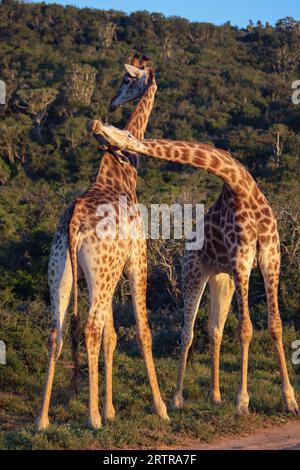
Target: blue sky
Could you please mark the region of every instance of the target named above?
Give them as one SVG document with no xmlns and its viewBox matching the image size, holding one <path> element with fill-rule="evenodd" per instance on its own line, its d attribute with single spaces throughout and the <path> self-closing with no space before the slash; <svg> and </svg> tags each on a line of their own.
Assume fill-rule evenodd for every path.
<svg viewBox="0 0 300 470">
<path fill-rule="evenodd" d="M 230 20 L 233 25 L 244 26 L 248 23 L 249 19 L 255 21 L 260 20 L 264 22 L 268 21 L 273 24 L 280 18 L 291 16 L 300 20 L 300 0 L 251 0 L 249 1 L 237 0 L 135 0 L 58 0 L 54 1 L 46 1 L 46 3 L 70 4 L 82 7 L 90 7 L 102 9 L 111 9 L 123 11 L 128 13 L 139 10 L 146 10 L 154 12 L 160 12 L 168 16 L 172 15 L 181 16 L 194 21 L 205 21 L 220 24 Z"/>
</svg>

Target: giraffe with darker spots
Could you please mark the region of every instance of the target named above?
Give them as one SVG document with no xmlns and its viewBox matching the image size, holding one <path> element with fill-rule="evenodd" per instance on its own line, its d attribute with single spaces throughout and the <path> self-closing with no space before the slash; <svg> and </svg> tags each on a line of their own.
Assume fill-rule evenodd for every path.
<svg viewBox="0 0 300 470">
<path fill-rule="evenodd" d="M 109 144 L 122 150 L 138 152 L 142 155 L 147 155 L 174 162 L 188 164 L 205 170 L 221 178 L 224 183 L 223 189 L 217 201 L 205 216 L 204 223 L 204 246 L 198 250 L 185 250 L 183 262 L 182 279 L 185 313 L 181 344 L 181 354 L 176 394 L 173 401 L 175 407 L 181 407 L 183 400 L 183 382 L 188 352 L 192 342 L 195 319 L 203 293 L 208 283 L 210 289 L 211 307 L 208 326 L 211 349 L 211 398 L 214 403 L 219 403 L 221 399 L 219 384 L 219 368 L 220 348 L 224 327 L 234 292 L 236 293 L 239 310 L 239 326 L 238 330 L 241 349 L 241 372 L 240 387 L 237 400 L 239 414 L 248 414 L 249 397 L 247 383 L 248 353 L 253 331 L 249 313 L 248 297 L 251 269 L 258 264 L 263 275 L 268 305 L 268 326 L 275 345 L 282 382 L 283 398 L 288 411 L 295 414 L 299 413 L 299 408 L 289 379 L 282 339 L 282 324 L 278 304 L 278 291 L 280 268 L 280 243 L 276 218 L 267 200 L 249 172 L 227 152 L 208 145 L 183 141 L 155 140 L 138 140 L 125 131 L 121 131 L 113 126 L 105 126 L 99 121 L 94 121 L 93 128 L 95 133 L 100 134 Z"/>
<path fill-rule="evenodd" d="M 127 197 L 128 206 L 137 204 L 136 190 L 138 155 L 134 154 L 119 155 L 113 152 L 106 151 L 103 156 L 96 180 L 85 193 L 72 204 L 62 216 L 52 244 L 48 274 L 53 320 L 53 324 L 49 338 L 49 362 L 41 410 L 37 422 L 37 430 L 43 430 L 49 425 L 48 413 L 56 363 L 61 351 L 63 327 L 73 286 L 74 294 L 74 307 L 72 319 L 72 339 L 75 363 L 75 384 L 77 379 L 78 362 L 77 353 L 79 326 L 77 307 L 78 296 L 77 289 L 77 277 L 82 272 L 87 282 L 89 293 L 89 305 L 87 321 L 85 327 L 85 339 L 88 358 L 89 378 L 89 425 L 97 430 L 102 423 L 99 411 L 98 386 L 98 359 L 102 338 L 105 364 L 105 400 L 103 410 L 104 420 L 113 420 L 115 413 L 112 398 L 112 368 L 114 351 L 116 346 L 116 333 L 114 328 L 112 306 L 113 295 L 123 270 L 128 277 L 131 289 L 137 327 L 137 340 L 145 362 L 151 388 L 155 412 L 162 418 L 168 420 L 166 407 L 161 397 L 152 354 L 152 339 L 147 319 L 146 298 L 147 265 L 146 240 L 142 236 L 143 229 L 141 216 L 134 216 L 136 229 L 141 231 L 141 236 L 134 240 L 130 235 L 131 217 L 121 218 L 118 212 L 119 196 Z M 147 57 L 135 55 L 130 64 L 125 65 L 126 71 L 121 85 L 111 103 L 111 110 L 134 99 L 139 101 L 129 120 L 126 128 L 138 138 L 143 138 L 153 105 L 157 87 L 154 72 Z M 108 238 L 99 238 L 97 234 L 98 224 L 105 219 L 106 211 L 100 215 L 97 209 L 107 205 L 116 208 L 117 222 L 128 235 L 124 237 Z"/>
</svg>

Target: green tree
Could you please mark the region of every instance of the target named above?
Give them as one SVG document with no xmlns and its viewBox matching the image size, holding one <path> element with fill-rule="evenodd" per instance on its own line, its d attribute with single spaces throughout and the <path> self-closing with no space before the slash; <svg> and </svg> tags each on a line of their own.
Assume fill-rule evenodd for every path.
<svg viewBox="0 0 300 470">
<path fill-rule="evenodd" d="M 95 88 L 96 78 L 96 69 L 87 64 L 84 65 L 80 64 L 73 64 L 71 68 L 67 73 L 65 79 L 65 93 L 68 101 L 75 111 L 76 113 L 76 108 L 81 105 L 88 106 L 90 105 L 91 99 Z"/>
<path fill-rule="evenodd" d="M 47 87 L 49 88 L 27 89 L 19 90 L 18 95 L 21 101 L 18 103 L 18 107 L 23 110 L 24 110 L 33 117 L 35 126 L 39 137 L 42 141 L 41 130 L 47 115 L 47 111 L 49 106 L 55 99 L 58 93 L 56 89 Z"/>
</svg>

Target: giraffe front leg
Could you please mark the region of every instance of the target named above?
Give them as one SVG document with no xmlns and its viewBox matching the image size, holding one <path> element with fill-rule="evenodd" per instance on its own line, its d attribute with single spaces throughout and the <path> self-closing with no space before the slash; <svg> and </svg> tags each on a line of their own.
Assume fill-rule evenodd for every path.
<svg viewBox="0 0 300 470">
<path fill-rule="evenodd" d="M 113 404 L 112 393 L 112 377 L 113 357 L 116 346 L 117 341 L 117 337 L 114 326 L 113 322 L 113 318 L 112 307 L 108 314 L 105 324 L 103 334 L 103 345 L 105 368 L 105 400 L 103 410 L 103 418 L 110 421 L 115 418 L 115 409 Z"/>
<path fill-rule="evenodd" d="M 235 277 L 236 288 L 240 319 L 239 321 L 238 332 L 241 350 L 241 360 L 240 383 L 240 388 L 237 399 L 237 409 L 239 415 L 247 415 L 249 412 L 248 378 L 248 363 L 249 347 L 253 333 L 252 325 L 249 314 L 248 299 L 248 290 L 249 276 L 238 273 Z"/>
<path fill-rule="evenodd" d="M 241 381 L 240 388 L 237 399 L 237 409 L 239 415 L 245 415 L 249 414 L 249 405 L 248 382 L 248 364 L 249 346 L 252 336 L 252 324 L 245 319 L 241 319 L 239 327 L 239 337 L 241 348 L 241 374 L 240 372 Z"/>
<path fill-rule="evenodd" d="M 239 415 L 247 415 L 249 411 L 248 378 L 248 365 L 249 347 L 253 333 L 253 327 L 250 319 L 248 299 L 249 291 L 249 281 L 254 258 L 256 253 L 256 245 L 250 245 L 246 243 L 234 248 L 231 253 L 231 262 L 239 312 L 239 318 L 238 333 L 241 350 L 240 388 L 237 398 L 237 410 Z"/>
<path fill-rule="evenodd" d="M 152 352 L 152 341 L 151 332 L 149 326 L 148 321 L 145 315 L 145 306 L 142 308 L 138 314 L 137 325 L 137 335 L 138 345 L 145 362 L 146 368 L 151 389 L 154 409 L 155 412 L 161 419 L 169 421 L 169 419 L 166 406 L 161 396 L 156 374 L 154 362 Z M 140 298 L 136 298 L 136 303 L 140 303 L 141 306 L 144 301 Z M 144 310 L 143 314 L 141 310 Z M 140 308 L 138 306 L 137 310 Z"/>
<path fill-rule="evenodd" d="M 152 337 L 147 318 L 146 297 L 147 267 L 146 245 L 145 240 L 141 239 L 134 242 L 136 243 L 130 258 L 127 262 L 125 268 L 130 284 L 131 292 L 136 320 L 137 336 L 138 345 L 145 363 L 151 389 L 154 409 L 156 414 L 165 420 L 169 420 L 165 403 L 162 399 L 157 379 L 152 351 Z"/>
<path fill-rule="evenodd" d="M 234 291 L 234 283 L 228 274 L 224 274 L 212 275 L 209 280 L 210 293 L 211 309 L 208 322 L 208 328 L 211 353 L 211 385 L 210 396 L 212 403 L 217 405 L 221 402 L 221 398 L 219 382 L 219 374 L 220 350 L 225 323 L 228 315 Z"/>
</svg>

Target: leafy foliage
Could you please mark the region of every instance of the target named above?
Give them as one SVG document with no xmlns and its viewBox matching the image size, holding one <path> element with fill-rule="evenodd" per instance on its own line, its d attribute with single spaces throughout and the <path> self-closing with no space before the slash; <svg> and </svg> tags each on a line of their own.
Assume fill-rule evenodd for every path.
<svg viewBox="0 0 300 470">
<path fill-rule="evenodd" d="M 123 64 L 133 52 L 138 51 L 151 57 L 156 71 L 158 91 L 147 135 L 177 139 L 193 139 L 229 150 L 250 169 L 278 214 L 282 245 L 282 277 L 279 295 L 282 315 L 287 325 L 284 331 L 285 348 L 290 349 L 299 329 L 300 241 L 300 106 L 291 105 L 292 82 L 300 77 L 300 23 L 292 18 L 280 19 L 275 27 L 251 22 L 245 30 L 227 24 L 220 26 L 204 23 L 192 23 L 181 18 L 138 12 L 128 15 L 118 12 L 55 5 L 22 3 L 14 0 L 1 0 L 0 5 L 0 79 L 6 83 L 6 104 L 0 107 L 0 336 L 7 343 L 8 362 L 0 371 L 0 447 L 9 449 L 100 448 L 173 444 L 187 434 L 208 440 L 217 435 L 242 432 L 275 419 L 269 415 L 282 413 L 278 380 L 267 325 L 266 302 L 261 275 L 253 272 L 250 295 L 251 315 L 257 330 L 251 346 L 250 371 L 254 413 L 245 421 L 234 418 L 234 402 L 239 372 L 236 303 L 226 325 L 223 343 L 221 382 L 225 405 L 215 411 L 206 400 L 209 384 L 209 354 L 207 330 L 209 300 L 204 296 L 196 323 L 191 362 L 185 385 L 188 401 L 186 410 L 172 413 L 171 425 L 166 425 L 150 415 L 150 396 L 142 360 L 137 358 L 134 322 L 127 279 L 122 278 L 115 297 L 114 316 L 121 350 L 115 357 L 115 403 L 120 417 L 99 434 L 86 430 L 87 371 L 81 346 L 83 381 L 80 397 L 73 397 L 70 388 L 70 356 L 68 347 L 63 349 L 55 390 L 59 389 L 59 400 L 53 402 L 53 420 L 58 424 L 43 435 L 35 435 L 32 424 L 37 413 L 46 363 L 46 339 L 50 325 L 50 310 L 47 283 L 47 266 L 52 238 L 60 215 L 73 199 L 86 189 L 97 173 L 101 156 L 96 143 L 86 131 L 87 121 L 97 115 L 107 118 L 107 106 L 119 83 Z M 172 395 L 176 378 L 178 349 L 183 313 L 179 281 L 183 246 L 180 241 L 151 240 L 148 249 L 149 269 L 147 299 L 159 380 L 167 399 Z M 140 202 L 146 204 L 183 202 L 213 204 L 223 184 L 214 176 L 186 167 L 146 158 L 141 163 L 138 192 Z M 121 127 L 126 123 L 132 109 L 129 105 L 109 116 L 109 120 Z M 82 284 L 80 300 L 81 311 L 87 308 L 87 292 Z M 296 367 L 290 367 L 296 390 L 300 387 Z M 128 431 L 124 434 L 124 421 Z M 131 395 L 134 388 L 136 400 Z"/>
<path fill-rule="evenodd" d="M 255 176 L 275 209 L 281 211 L 280 228 L 283 244 L 282 284 L 280 302 L 284 319 L 299 325 L 299 246 L 300 108 L 291 103 L 292 82 L 299 78 L 300 34 L 299 22 L 290 18 L 279 20 L 276 26 L 250 23 L 247 29 L 239 29 L 227 23 L 221 27 L 205 23 L 193 23 L 181 18 L 138 12 L 128 15 L 118 12 L 55 5 L 18 3 L 12 0 L 5 0 L 0 3 L 1 26 L 0 35 L 0 78 L 6 82 L 7 101 L 0 111 L 0 230 L 2 243 L 0 253 L 0 303 L 8 308 L 21 310 L 30 302 L 49 303 L 46 278 L 47 263 L 52 237 L 60 214 L 75 197 L 85 190 L 97 172 L 101 156 L 94 141 L 86 131 L 87 121 L 96 115 L 107 116 L 107 106 L 119 83 L 123 64 L 135 50 L 151 56 L 156 71 L 158 86 L 156 104 L 149 123 L 148 136 L 193 139 L 230 150 Z M 212 176 L 186 167 L 146 158 L 141 163 L 138 191 L 141 203 L 202 202 L 208 206 L 215 200 L 222 183 Z M 159 242 L 150 245 L 148 302 L 150 310 L 161 311 L 161 318 L 166 318 L 169 309 L 180 309 L 182 304 L 179 288 L 182 245 Z M 254 272 L 250 298 L 253 316 L 257 325 L 266 322 L 265 299 L 260 276 Z M 109 116 L 110 122 L 124 126 L 133 107 L 129 105 Z M 125 279 L 116 297 L 119 304 L 126 305 L 129 298 Z M 176 334 L 170 352 L 176 348 Z M 181 315 L 176 319 L 179 330 Z M 131 317 L 128 329 L 134 324 Z"/>
</svg>

